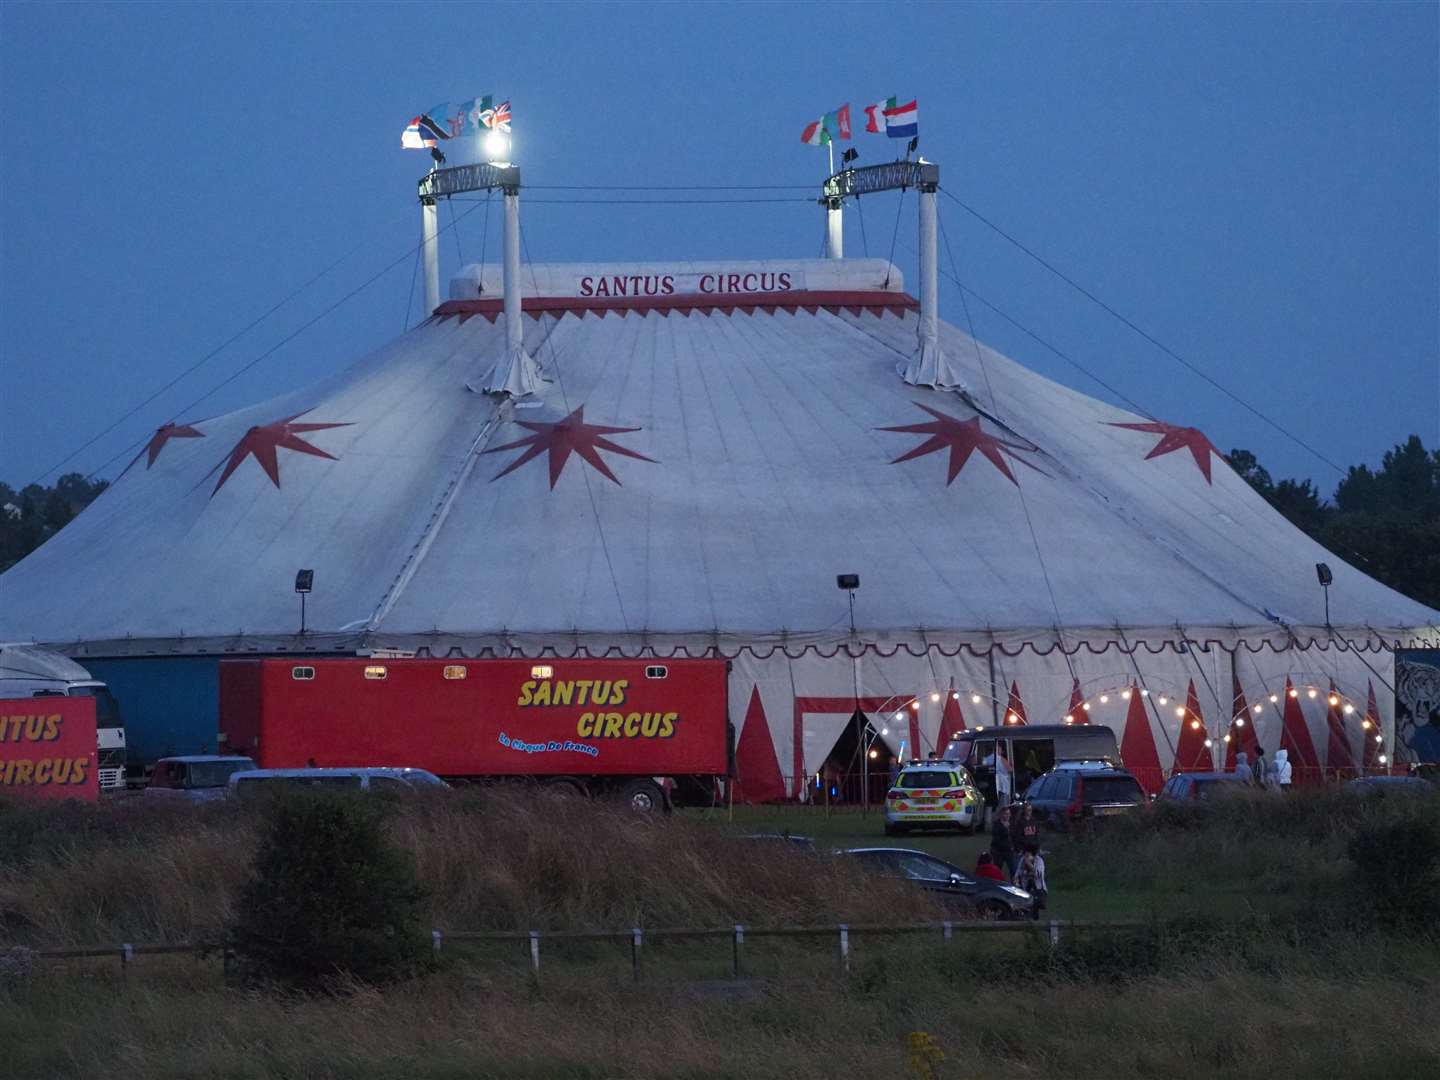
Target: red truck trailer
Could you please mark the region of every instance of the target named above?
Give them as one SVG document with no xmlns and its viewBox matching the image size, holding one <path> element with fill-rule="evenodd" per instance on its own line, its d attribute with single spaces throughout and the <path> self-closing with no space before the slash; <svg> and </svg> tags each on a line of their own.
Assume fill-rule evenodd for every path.
<svg viewBox="0 0 1440 1080">
<path fill-rule="evenodd" d="M 659 780 L 671 779 L 677 794 L 712 799 L 717 779 L 733 774 L 733 740 L 727 708 L 727 660 L 525 659 L 452 660 L 343 658 L 322 659 L 229 659 L 220 663 L 220 739 L 229 752 L 247 754 L 263 768 L 406 766 L 423 768 L 448 779 L 530 778 L 596 795 L 618 795 L 641 810 L 666 804 Z"/>
</svg>

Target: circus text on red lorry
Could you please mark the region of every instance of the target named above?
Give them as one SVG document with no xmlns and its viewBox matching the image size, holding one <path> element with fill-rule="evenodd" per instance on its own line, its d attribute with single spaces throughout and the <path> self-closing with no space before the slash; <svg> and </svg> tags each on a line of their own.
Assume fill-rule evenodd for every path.
<svg viewBox="0 0 1440 1080">
<path fill-rule="evenodd" d="M 733 739 L 728 720 L 726 660 L 528 659 L 455 660 L 346 658 L 226 660 L 220 666 L 220 738 L 231 751 L 252 756 L 262 768 L 405 765 L 422 768 L 451 780 L 528 778 L 569 791 L 619 797 L 640 811 L 664 806 L 668 789 L 678 799 L 712 801 L 719 781 L 733 774 Z"/>
</svg>

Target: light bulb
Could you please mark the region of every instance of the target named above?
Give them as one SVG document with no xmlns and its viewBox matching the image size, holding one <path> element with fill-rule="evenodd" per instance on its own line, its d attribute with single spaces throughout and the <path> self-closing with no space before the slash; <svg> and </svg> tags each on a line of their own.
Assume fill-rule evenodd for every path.
<svg viewBox="0 0 1440 1080">
<path fill-rule="evenodd" d="M 1223 741 L 1228 744 L 1231 740 L 1231 736 L 1227 732 L 1227 734 L 1223 736 Z"/>
<path fill-rule="evenodd" d="M 1148 689 L 1142 689 L 1140 692 L 1142 697 L 1148 697 L 1150 693 Z"/>
<path fill-rule="evenodd" d="M 1121 696 L 1123 700 L 1127 701 L 1131 699 L 1132 695 L 1131 690 L 1127 689 L 1122 692 Z"/>
<path fill-rule="evenodd" d="M 937 692 L 932 692 L 930 696 L 932 702 L 936 702 L 940 701 L 941 695 Z"/>
<path fill-rule="evenodd" d="M 1213 742 L 1211 738 L 1207 737 L 1204 741 L 1204 747 L 1209 748 L 1213 746 Z"/>
<path fill-rule="evenodd" d="M 1102 694 L 1099 699 L 1102 704 L 1106 704 L 1109 700 L 1109 696 L 1106 694 Z"/>
<path fill-rule="evenodd" d="M 1260 714 L 1263 710 L 1263 705 L 1257 702 L 1253 707 L 1252 711 L 1256 714 Z"/>
<path fill-rule="evenodd" d="M 1239 727 L 1243 727 L 1245 724 L 1245 718 L 1242 716 L 1236 718 L 1235 722 L 1235 726 Z"/>
<path fill-rule="evenodd" d="M 1331 693 L 1328 698 L 1328 704 L 1332 706 L 1337 706 L 1340 702 L 1338 695 Z"/>
<path fill-rule="evenodd" d="M 1353 705 L 1346 703 L 1342 710 L 1344 714 L 1348 715 L 1352 714 L 1355 710 Z"/>
<path fill-rule="evenodd" d="M 1168 704 L 1168 699 L 1165 695 L 1161 695 L 1158 700 L 1161 706 Z"/>
<path fill-rule="evenodd" d="M 1072 724 L 1074 720 L 1073 714 L 1066 714 L 1064 718 L 1064 723 L 1068 724 Z"/>
<path fill-rule="evenodd" d="M 1288 696 L 1293 699 L 1299 697 L 1298 690 L 1291 688 L 1288 692 Z"/>
<path fill-rule="evenodd" d="M 894 717 L 897 722 L 904 719 L 904 712 L 896 712 Z"/>
<path fill-rule="evenodd" d="M 1387 756 L 1384 754 L 1380 754 L 1378 757 L 1379 764 L 1383 765 L 1387 763 Z"/>
<path fill-rule="evenodd" d="M 980 704 L 982 699 L 980 695 L 972 693 L 971 698 L 973 704 Z"/>
<path fill-rule="evenodd" d="M 1191 719 L 1191 726 L 1192 730 L 1199 730 L 1201 726 L 1201 722 L 1197 719 Z M 1183 711 L 1179 714 L 1183 716 Z"/>
<path fill-rule="evenodd" d="M 1362 720 L 1362 729 L 1367 730 L 1372 726 L 1370 719 L 1368 717 Z"/>
<path fill-rule="evenodd" d="M 958 701 L 960 696 L 959 691 L 951 691 L 951 698 Z"/>
<path fill-rule="evenodd" d="M 920 706 L 918 700 L 910 701 L 910 709 L 918 711 Z"/>
<path fill-rule="evenodd" d="M 869 752 L 869 756 L 872 760 L 878 757 L 878 751 L 872 748 Z"/>
<path fill-rule="evenodd" d="M 1269 701 L 1272 703 L 1278 703 L 1278 695 L 1274 694 L 1269 694 Z"/>
<path fill-rule="evenodd" d="M 1185 708 L 1182 706 L 1177 706 L 1175 710 L 1176 717 L 1184 717 L 1185 713 Z"/>
<path fill-rule="evenodd" d="M 1375 737 L 1375 741 L 1378 745 L 1383 743 L 1383 735 L 1377 733 Z"/>
<path fill-rule="evenodd" d="M 1092 707 L 1089 702 L 1084 702 L 1082 706 L 1085 712 L 1091 711 Z"/>
<path fill-rule="evenodd" d="M 890 733 L 888 727 L 882 727 L 881 732 L 881 736 L 886 736 Z"/>
<path fill-rule="evenodd" d="M 1310 699 L 1315 699 L 1318 695 L 1318 691 L 1313 688 L 1310 688 L 1307 693 Z"/>
</svg>

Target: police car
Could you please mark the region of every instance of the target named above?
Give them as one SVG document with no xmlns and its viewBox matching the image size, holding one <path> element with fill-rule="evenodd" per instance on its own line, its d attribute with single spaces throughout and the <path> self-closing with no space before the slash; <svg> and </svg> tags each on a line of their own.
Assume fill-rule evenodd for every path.
<svg viewBox="0 0 1440 1080">
<path fill-rule="evenodd" d="M 967 768 L 951 761 L 913 762 L 901 769 L 885 796 L 885 835 L 896 835 L 920 828 L 956 828 L 971 834 L 984 824 L 984 801 Z"/>
</svg>

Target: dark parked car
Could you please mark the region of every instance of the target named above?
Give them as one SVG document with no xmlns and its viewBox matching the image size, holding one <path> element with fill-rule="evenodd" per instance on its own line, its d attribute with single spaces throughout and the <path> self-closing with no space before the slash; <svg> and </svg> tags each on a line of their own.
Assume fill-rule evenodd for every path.
<svg viewBox="0 0 1440 1080">
<path fill-rule="evenodd" d="M 1166 783 L 1158 795 L 1158 800 L 1169 801 L 1204 800 L 1216 796 L 1243 790 L 1251 786 L 1248 775 L 1232 772 L 1192 772 L 1173 775 Z"/>
<path fill-rule="evenodd" d="M 1037 817 L 1051 828 L 1064 829 L 1076 824 L 1114 815 L 1132 812 L 1147 805 L 1149 800 L 1133 775 L 1122 769 L 1102 767 L 1092 769 L 1058 768 L 1042 776 L 1032 784 L 1026 794 L 1024 802 L 1033 807 Z"/>
<path fill-rule="evenodd" d="M 867 869 L 884 876 L 903 878 L 935 894 L 951 909 L 988 918 L 1028 918 L 1034 900 L 1028 892 L 1006 883 L 977 878 L 942 860 L 921 851 L 897 848 L 858 848 L 837 852 L 840 856 L 854 859 Z"/>
<path fill-rule="evenodd" d="M 742 835 L 738 838 L 749 843 L 759 844 L 776 849 L 787 849 L 806 854 L 816 854 L 817 850 L 814 839 L 808 836 L 783 832 L 781 833 L 758 833 Z"/>
<path fill-rule="evenodd" d="M 1384 794 L 1398 794 L 1424 796 L 1434 793 L 1436 789 L 1432 783 L 1417 776 L 1383 775 L 1376 775 L 1353 779 L 1346 782 L 1345 789 L 1350 792 L 1363 795 Z"/>
</svg>

